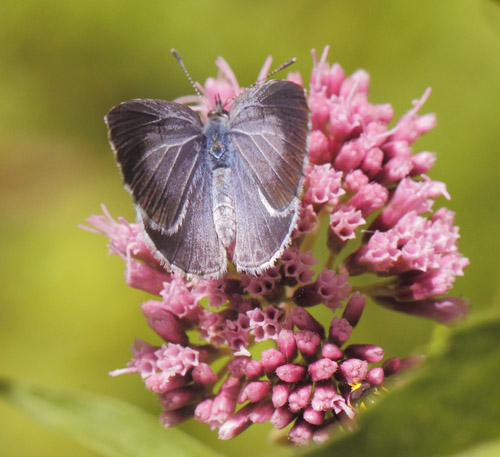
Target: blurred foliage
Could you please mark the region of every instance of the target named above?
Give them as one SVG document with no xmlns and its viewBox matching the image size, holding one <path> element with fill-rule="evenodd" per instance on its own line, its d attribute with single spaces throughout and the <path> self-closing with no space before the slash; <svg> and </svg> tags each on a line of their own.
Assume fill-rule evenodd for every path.
<svg viewBox="0 0 500 457">
<path fill-rule="evenodd" d="M 497 0 L 454 0 L 406 2 L 395 0 L 276 1 L 210 0 L 188 2 L 153 0 L 142 2 L 121 0 L 70 2 L 59 0 L 26 0 L 0 3 L 0 234 L 1 240 L 0 335 L 2 374 L 117 396 L 156 414 L 158 405 L 136 377 L 109 378 L 105 373 L 126 363 L 133 337 L 154 341 L 138 309 L 145 295 L 124 286 L 122 260 L 106 256 L 105 240 L 76 228 L 87 216 L 100 211 L 99 204 L 105 202 L 113 214 L 134 217 L 128 194 L 123 190 L 106 137 L 102 116 L 116 103 L 135 97 L 172 99 L 193 92 L 169 49 L 177 47 L 194 79 L 201 81 L 215 73 L 214 60 L 219 55 L 226 57 L 243 86 L 253 82 L 267 54 L 273 54 L 276 65 L 295 55 L 306 82 L 311 68 L 310 49 L 331 45 L 330 62 L 339 61 L 348 73 L 362 67 L 372 75 L 371 100 L 376 103 L 391 102 L 400 117 L 429 85 L 434 90 L 423 111 L 437 112 L 439 126 L 417 143 L 416 149 L 438 151 L 438 163 L 429 175 L 446 183 L 453 200 L 438 202 L 456 211 L 462 237 L 459 246 L 472 262 L 453 292 L 472 300 L 472 313 L 479 313 L 498 301 L 499 206 L 500 84 L 500 14 Z M 38 455 L 88 457 L 97 455 L 66 438 L 38 426 L 9 405 L 0 404 L 0 454 L 14 457 Z M 389 357 L 422 351 L 434 328 L 432 323 L 369 306 L 355 333 L 357 341 L 382 345 Z M 227 455 L 253 455 L 258 441 L 260 454 L 275 453 L 277 449 L 263 439 L 267 426 L 255 426 L 230 443 L 219 442 L 205 425 L 189 422 L 181 427 Z"/>
<path fill-rule="evenodd" d="M 216 457 L 220 455 L 177 428 L 166 430 L 154 416 L 129 403 L 107 396 L 91 394 L 75 389 L 50 388 L 32 383 L 0 379 L 0 395 L 20 408 L 34 419 L 47 426 L 66 433 L 77 441 L 107 457 L 163 457 L 169 455 L 180 457 Z"/>
</svg>

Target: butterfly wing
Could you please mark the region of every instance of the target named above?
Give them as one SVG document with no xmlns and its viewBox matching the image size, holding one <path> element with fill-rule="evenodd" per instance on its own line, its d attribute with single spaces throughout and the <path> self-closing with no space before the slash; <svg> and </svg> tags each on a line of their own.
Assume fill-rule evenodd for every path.
<svg viewBox="0 0 500 457">
<path fill-rule="evenodd" d="M 243 93 L 234 103 L 230 111 L 227 136 L 231 159 L 236 217 L 236 236 L 233 261 L 239 269 L 252 273 L 258 273 L 271 265 L 287 245 L 296 220 L 304 166 L 306 161 L 307 139 L 309 127 L 309 112 L 303 88 L 291 82 L 280 80 L 270 80 Z"/>
<path fill-rule="evenodd" d="M 206 156 L 202 151 L 204 144 L 201 120 L 189 107 L 161 100 L 136 99 L 121 104 L 112 109 L 106 117 L 110 139 L 125 185 L 134 197 L 138 216 L 161 259 L 185 273 L 200 275 L 211 275 L 217 271 L 226 270 L 226 255 L 216 235 L 211 208 L 211 171 L 207 169 Z"/>
<path fill-rule="evenodd" d="M 227 264 L 227 256 L 226 251 L 217 235 L 214 223 L 212 205 L 212 172 L 204 161 L 198 169 L 194 180 L 196 184 L 194 191 L 191 195 L 182 223 L 176 233 L 168 235 L 151 223 L 147 218 L 143 219 L 144 226 L 149 239 L 156 248 L 164 261 L 174 270 L 186 273 L 188 277 L 195 276 L 209 278 L 218 278 L 226 272 Z"/>
</svg>

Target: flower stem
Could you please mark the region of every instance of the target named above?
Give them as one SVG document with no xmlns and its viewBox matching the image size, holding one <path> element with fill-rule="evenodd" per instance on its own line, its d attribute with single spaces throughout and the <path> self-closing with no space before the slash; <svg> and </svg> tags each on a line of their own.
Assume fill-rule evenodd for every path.
<svg viewBox="0 0 500 457">
<path fill-rule="evenodd" d="M 329 254 L 327 259 L 324 265 L 326 269 L 332 269 L 333 264 L 335 259 L 335 255 L 333 251 L 331 250 L 329 250 Z"/>
<path fill-rule="evenodd" d="M 391 278 L 371 284 L 362 286 L 356 286 L 355 289 L 364 294 L 371 296 L 381 295 L 385 295 L 389 292 L 391 287 L 395 282 L 395 278 Z"/>
</svg>

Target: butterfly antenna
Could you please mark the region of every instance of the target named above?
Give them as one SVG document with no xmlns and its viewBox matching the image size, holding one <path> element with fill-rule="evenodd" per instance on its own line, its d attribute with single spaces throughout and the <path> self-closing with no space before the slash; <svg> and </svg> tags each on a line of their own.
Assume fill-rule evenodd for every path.
<svg viewBox="0 0 500 457">
<path fill-rule="evenodd" d="M 280 65 L 280 66 L 270 72 L 264 77 L 257 80 L 256 82 L 249 86 L 243 89 L 240 93 L 235 95 L 229 99 L 225 101 L 224 106 L 233 101 L 239 96 L 243 93 L 252 88 L 265 81 L 272 76 L 282 70 L 288 67 L 294 63 L 296 62 L 296 58 L 294 57 Z"/>
<path fill-rule="evenodd" d="M 188 72 L 186 67 L 182 59 L 178 53 L 175 49 L 171 49 L 171 52 L 175 58 L 176 58 L 182 69 L 187 78 L 197 95 L 202 99 L 202 95 Z"/>
<path fill-rule="evenodd" d="M 275 74 L 290 66 L 294 63 L 296 62 L 296 58 L 294 57 L 280 65 L 280 66 L 273 70 L 264 77 L 258 80 L 251 86 L 249 87 L 252 87 L 266 80 Z"/>
</svg>

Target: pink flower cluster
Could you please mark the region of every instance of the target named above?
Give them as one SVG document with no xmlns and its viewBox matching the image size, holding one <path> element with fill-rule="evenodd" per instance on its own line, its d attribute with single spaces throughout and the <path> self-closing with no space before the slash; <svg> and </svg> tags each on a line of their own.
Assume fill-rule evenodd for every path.
<svg viewBox="0 0 500 457">
<path fill-rule="evenodd" d="M 364 309 L 367 297 L 387 308 L 448 323 L 467 314 L 467 301 L 447 295 L 457 275 L 462 275 L 468 260 L 457 251 L 458 228 L 453 225 L 455 214 L 444 208 L 432 211 L 435 197 L 449 197 L 444 184 L 424 176 L 434 163 L 434 154 L 426 151 L 413 154 L 413 142 L 436 125 L 434 114 L 417 114 L 431 91 L 415 102 L 413 108 L 389 128 L 394 113 L 390 104 L 374 105 L 368 101 L 369 76 L 362 69 L 347 77 L 339 64 L 327 64 L 327 48 L 319 60 L 313 52 L 314 63 L 308 97 L 312 127 L 309 140 L 309 156 L 299 221 L 292 237 L 293 241 L 276 265 L 257 277 L 232 272 L 219 280 L 190 280 L 165 272 L 144 243 L 139 225 L 120 219 L 116 221 L 106 212 L 88 218 L 91 230 L 108 236 L 110 250 L 126 260 L 126 284 L 157 296 L 144 302 L 141 309 L 149 326 L 165 341 L 157 347 L 138 340 L 132 347 L 133 357 L 126 367 L 110 374 L 138 373 L 148 389 L 159 395 L 162 407 L 161 422 L 169 428 L 191 417 L 217 430 L 221 439 L 231 439 L 254 423 L 271 422 L 278 430 L 287 427 L 290 440 L 296 444 L 325 441 L 335 426 L 354 417 L 361 398 L 411 362 L 395 358 L 384 359 L 384 350 L 376 344 L 348 343 Z M 197 107 L 203 117 L 214 104 L 217 95 L 228 100 L 242 92 L 227 62 L 218 58 L 219 77 L 199 87 L 206 100 Z M 328 217 L 327 259 L 320 263 L 309 250 L 316 239 L 319 224 Z M 379 279 L 361 288 L 351 284 L 351 277 L 367 273 Z M 325 305 L 333 314 L 326 326 L 314 317 L 315 307 Z M 271 63 L 268 59 L 258 78 L 263 80 Z M 299 74 L 290 74 L 288 79 L 303 84 Z M 192 103 L 191 96 L 179 100 Z"/>
</svg>

